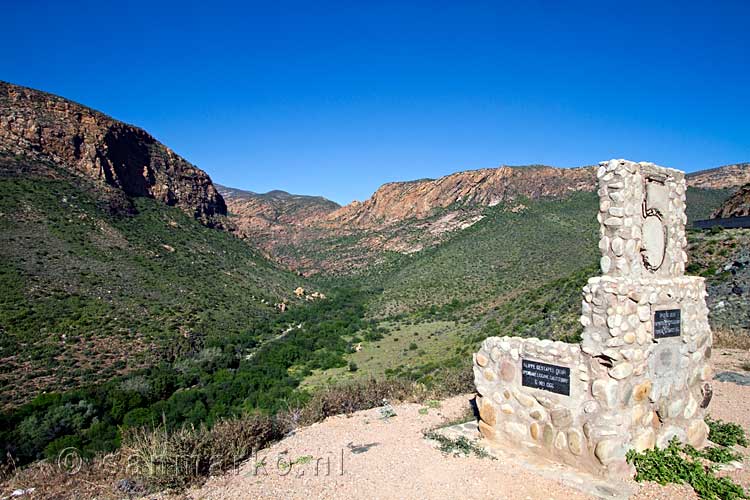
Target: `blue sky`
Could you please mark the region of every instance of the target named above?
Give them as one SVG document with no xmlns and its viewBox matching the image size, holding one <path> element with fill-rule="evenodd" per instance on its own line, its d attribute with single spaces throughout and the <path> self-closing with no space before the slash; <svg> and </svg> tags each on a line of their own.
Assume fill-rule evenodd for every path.
<svg viewBox="0 0 750 500">
<path fill-rule="evenodd" d="M 216 182 L 256 191 L 283 189 L 295 193 L 323 195 L 341 203 L 366 198 L 383 182 L 439 176 L 461 170 L 531 162 L 573 167 L 615 157 L 650 161 L 691 171 L 750 159 L 750 2 L 553 2 L 262 2 L 6 2 L 2 2 L 3 28 L 0 32 L 0 79 L 56 93 L 142 127 L 190 161 L 207 171 Z"/>
</svg>

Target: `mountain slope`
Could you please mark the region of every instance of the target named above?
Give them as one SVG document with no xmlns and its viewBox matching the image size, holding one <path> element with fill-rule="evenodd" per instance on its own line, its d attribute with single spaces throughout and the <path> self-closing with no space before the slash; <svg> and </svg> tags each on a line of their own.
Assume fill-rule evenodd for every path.
<svg viewBox="0 0 750 500">
<path fill-rule="evenodd" d="M 420 219 L 431 215 L 436 209 L 445 209 L 455 205 L 491 207 L 503 202 L 507 203 L 520 198 L 535 199 L 561 199 L 574 192 L 593 192 L 597 190 L 596 167 L 558 168 L 540 165 L 515 167 L 503 166 L 495 169 L 484 169 L 459 172 L 437 179 L 428 179 L 384 184 L 365 202 L 354 202 L 328 215 L 327 219 L 341 224 L 367 228 L 387 225 L 408 219 Z M 690 187 L 715 190 L 736 187 L 750 181 L 750 164 L 744 163 L 688 174 L 688 183 Z"/>
<path fill-rule="evenodd" d="M 311 196 L 291 194 L 280 190 L 276 190 L 265 193 L 257 193 L 216 185 L 217 189 L 224 198 L 232 213 L 242 214 L 248 212 L 258 217 L 266 220 L 268 224 L 278 223 L 285 224 L 300 224 L 310 218 L 319 218 L 339 208 L 339 204 L 320 196 Z"/>
<path fill-rule="evenodd" d="M 170 205 L 176 205 L 197 218 L 212 224 L 214 216 L 226 214 L 226 206 L 207 174 L 177 155 L 142 129 L 123 123 L 94 110 L 54 95 L 0 81 L 0 150 L 12 155 L 22 155 L 34 160 L 46 160 L 72 172 L 121 190 L 127 195 L 151 197 Z"/>
<path fill-rule="evenodd" d="M 724 218 L 750 216 L 750 184 L 747 184 L 725 201 L 714 213 L 711 217 L 718 218 Z"/>
<path fill-rule="evenodd" d="M 362 279 L 376 283 L 385 290 L 373 305 L 375 309 L 385 316 L 406 312 L 427 311 L 434 307 L 450 307 L 473 321 L 497 304 L 518 293 L 570 273 L 596 260 L 598 235 L 596 221 L 591 215 L 596 213 L 598 201 L 593 193 L 577 193 L 563 200 L 524 200 L 525 209 L 515 211 L 509 210 L 507 204 L 485 209 L 482 220 L 455 235 L 445 243 L 412 255 L 395 257 L 392 265 L 364 274 Z"/>
<path fill-rule="evenodd" d="M 0 286 L 4 291 L 0 300 L 0 358 L 2 362 L 0 402 L 3 406 L 20 403 L 40 391 L 67 388 L 105 380 L 119 373 L 193 353 L 221 338 L 246 335 L 257 325 L 273 319 L 279 314 L 273 304 L 289 297 L 302 282 L 290 273 L 275 268 L 239 240 L 222 231 L 206 228 L 182 211 L 147 198 L 131 199 L 135 214 L 111 213 L 112 195 L 102 194 L 97 184 L 55 166 L 41 163 L 0 154 Z M 35 173 L 15 174 L 33 168 Z"/>
<path fill-rule="evenodd" d="M 434 180 L 389 183 L 380 187 L 371 198 L 362 203 L 353 203 L 329 215 L 329 220 L 361 227 L 371 227 L 375 225 L 386 225 L 409 218 L 423 218 L 439 208 L 446 208 L 456 204 L 492 206 L 522 197 L 532 199 L 561 197 L 571 192 L 596 190 L 595 170 L 590 167 L 565 169 L 543 166 L 515 167 L 502 166 L 496 169 L 486 169 L 460 172 Z"/>
<path fill-rule="evenodd" d="M 261 194 L 217 185 L 217 189 L 226 201 L 232 222 L 232 230 L 239 236 L 248 240 L 255 246 L 269 254 L 273 253 L 274 245 L 270 243 L 304 229 L 310 220 L 319 220 L 340 207 L 337 203 L 322 197 L 297 195 L 278 190 Z"/>
<path fill-rule="evenodd" d="M 267 329 L 280 315 L 276 304 L 290 300 L 296 287 L 306 283 L 275 266 L 231 234 L 205 226 L 225 226 L 226 204 L 206 173 L 181 158 L 143 130 L 117 121 L 99 112 L 54 95 L 0 82 L 0 289 L 0 361 L 0 407 L 17 406 L 42 391 L 67 390 L 108 380 L 115 376 L 164 362 L 193 356 L 209 345 L 224 345 L 238 338 L 247 346 L 278 334 Z"/>
<path fill-rule="evenodd" d="M 750 183 L 750 163 L 737 163 L 691 173 L 687 174 L 686 178 L 689 186 L 698 188 L 709 189 L 718 189 L 735 188 Z"/>
</svg>

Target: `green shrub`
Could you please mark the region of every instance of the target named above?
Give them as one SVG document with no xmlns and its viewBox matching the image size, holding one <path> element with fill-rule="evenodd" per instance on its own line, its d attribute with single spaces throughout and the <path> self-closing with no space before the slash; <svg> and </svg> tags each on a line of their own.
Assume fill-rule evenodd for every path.
<svg viewBox="0 0 750 500">
<path fill-rule="evenodd" d="M 653 481 L 663 485 L 670 483 L 689 484 L 701 498 L 708 500 L 731 500 L 748 498 L 741 486 L 735 483 L 729 478 L 716 476 L 716 466 L 703 464 L 700 458 L 707 458 L 702 456 L 696 456 L 695 450 L 689 447 L 682 447 L 677 440 L 673 439 L 665 449 L 656 448 L 639 453 L 631 449 L 627 455 L 627 460 L 636 467 L 636 481 Z"/>
<path fill-rule="evenodd" d="M 748 441 L 746 437 L 744 429 L 739 425 L 735 423 L 728 423 L 718 419 L 713 421 L 709 415 L 705 420 L 709 428 L 709 440 L 716 444 L 723 446 L 732 446 L 736 444 L 743 446 L 748 446 Z"/>
<path fill-rule="evenodd" d="M 54 462 L 59 456 L 62 451 L 69 448 L 73 448 L 79 452 L 83 449 L 83 442 L 81 437 L 73 435 L 66 435 L 51 442 L 45 447 L 44 454 L 47 459 Z"/>
</svg>

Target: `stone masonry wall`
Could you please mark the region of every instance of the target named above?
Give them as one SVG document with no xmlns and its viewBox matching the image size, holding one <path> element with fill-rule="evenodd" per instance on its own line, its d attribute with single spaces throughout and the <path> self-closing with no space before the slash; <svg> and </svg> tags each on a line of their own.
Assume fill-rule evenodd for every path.
<svg viewBox="0 0 750 500">
<path fill-rule="evenodd" d="M 643 277 L 647 278 L 681 276 L 684 272 L 687 256 L 684 250 L 687 244 L 685 232 L 686 216 L 685 212 L 686 186 L 684 174 L 679 171 L 656 166 L 650 163 L 636 163 L 616 160 L 600 164 L 597 174 L 599 180 L 600 212 L 597 217 L 600 225 L 601 268 L 603 275 L 636 278 Z"/>
<path fill-rule="evenodd" d="M 590 278 L 583 290 L 581 323 L 584 328 L 581 345 L 513 337 L 487 338 L 473 358 L 481 431 L 486 439 L 514 443 L 553 459 L 605 476 L 624 477 L 634 472 L 624 458 L 629 449 L 640 451 L 656 446 L 665 446 L 673 436 L 698 448 L 706 442 L 708 432 L 703 413 L 711 398 L 710 376 L 711 339 L 703 278 L 685 276 L 685 182 L 683 173 L 649 164 L 614 160 L 603 164 L 599 170 L 602 276 Z"/>
</svg>

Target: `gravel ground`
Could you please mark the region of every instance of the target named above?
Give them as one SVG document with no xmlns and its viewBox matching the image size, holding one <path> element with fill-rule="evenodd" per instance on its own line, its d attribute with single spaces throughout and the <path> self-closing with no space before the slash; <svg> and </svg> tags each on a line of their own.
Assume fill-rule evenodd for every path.
<svg viewBox="0 0 750 500">
<path fill-rule="evenodd" d="M 227 475 L 212 478 L 200 488 L 186 493 L 190 499 L 225 499 L 258 498 L 290 499 L 355 498 L 379 499 L 406 498 L 576 499 L 589 497 L 556 481 L 545 479 L 518 465 L 474 457 L 457 457 L 443 455 L 422 438 L 422 430 L 444 424 L 465 414 L 471 394 L 444 400 L 440 409 L 429 409 L 427 415 L 419 404 L 396 405 L 396 416 L 384 421 L 376 409 L 359 412 L 351 416 L 338 416 L 302 429 Z M 746 429 L 750 429 L 750 387 L 716 381 L 710 412 L 713 417 L 740 423 Z M 647 484 L 640 484 L 634 499 L 693 499 L 697 497 L 689 486 Z M 715 350 L 715 371 L 741 371 L 739 367 L 750 359 L 747 351 Z M 726 474 L 750 489 L 750 463 L 746 461 L 746 469 Z M 256 466 L 265 456 L 265 467 Z M 289 469 L 288 462 L 297 462 Z"/>
<path fill-rule="evenodd" d="M 260 455 L 267 456 L 267 475 L 253 475 L 255 463 L 247 463 L 236 473 L 212 479 L 199 490 L 191 493 L 190 498 L 223 499 L 248 498 L 280 498 L 309 499 L 332 498 L 505 498 L 509 499 L 540 498 L 587 498 L 579 492 L 541 479 L 532 473 L 513 465 L 472 457 L 444 456 L 422 438 L 422 430 L 441 424 L 447 419 L 459 417 L 468 405 L 471 396 L 467 395 L 443 401 L 440 410 L 432 409 L 425 415 L 418 413 L 422 405 L 410 404 L 395 406 L 397 415 L 385 421 L 381 419 L 377 409 L 359 412 L 350 417 L 338 416 L 304 429 L 296 435 L 286 439 Z M 331 474 L 326 476 L 324 467 L 320 467 L 320 474 L 315 477 L 315 459 L 306 464 L 293 466 L 291 471 L 279 470 L 276 465 L 279 455 L 294 460 L 300 457 L 331 457 Z M 340 469 L 343 456 L 343 475 Z"/>
</svg>

